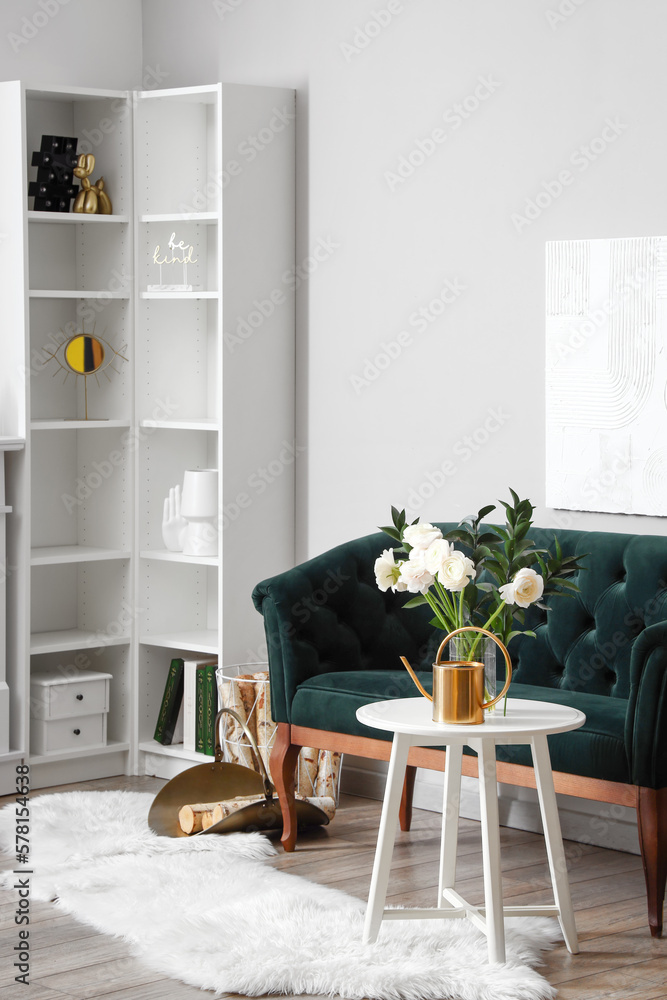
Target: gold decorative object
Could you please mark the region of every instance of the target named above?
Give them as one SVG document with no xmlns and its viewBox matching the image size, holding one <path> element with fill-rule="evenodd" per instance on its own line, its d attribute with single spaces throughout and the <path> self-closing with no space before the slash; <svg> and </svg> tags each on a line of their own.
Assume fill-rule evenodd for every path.
<svg viewBox="0 0 667 1000">
<path fill-rule="evenodd" d="M 112 205 L 104 186 L 104 180 L 102 176 L 93 185 L 89 179 L 95 167 L 95 158 L 93 154 L 83 154 L 78 157 L 77 165 L 73 171 L 74 175 L 81 180 L 81 189 L 74 200 L 73 212 L 85 214 L 112 214 Z"/>
<path fill-rule="evenodd" d="M 65 372 L 64 384 L 71 374 L 84 377 L 85 420 L 88 420 L 88 400 L 87 381 L 89 376 L 94 376 L 98 385 L 100 385 L 98 375 L 103 374 L 111 382 L 107 369 L 111 368 L 117 374 L 121 373 L 114 366 L 114 361 L 118 358 L 124 361 L 129 360 L 103 338 L 92 333 L 85 333 L 85 326 L 81 331 L 75 334 L 54 352 L 45 351 L 50 360 L 55 360 L 60 369 Z M 63 355 L 62 362 L 57 353 L 62 349 Z"/>
<path fill-rule="evenodd" d="M 491 631 L 474 626 L 464 626 L 449 633 L 440 644 L 433 667 L 433 697 L 424 689 L 407 659 L 401 655 L 401 660 L 421 693 L 433 703 L 433 721 L 440 724 L 478 725 L 484 723 L 484 711 L 499 702 L 506 694 L 512 678 L 511 659 L 505 646 Z M 503 653 L 506 665 L 506 680 L 502 691 L 490 701 L 484 702 L 484 664 L 476 661 L 439 661 L 445 645 L 455 636 L 468 631 L 478 632 L 494 640 Z"/>
<path fill-rule="evenodd" d="M 238 714 L 230 708 L 222 708 L 218 713 L 215 724 L 216 741 L 215 761 L 194 766 L 172 778 L 158 793 L 149 810 L 148 825 L 159 836 L 176 837 L 187 836 L 179 822 L 179 812 L 190 803 L 212 805 L 235 799 L 247 798 L 250 802 L 204 829 L 203 823 L 192 836 L 253 830 L 267 833 L 282 830 L 281 808 L 263 762 L 254 737 Z M 223 761 L 223 753 L 220 738 L 220 721 L 224 713 L 231 715 L 244 730 L 251 743 L 261 772 L 243 766 Z M 325 813 L 310 802 L 297 800 L 296 805 L 298 826 L 321 825 L 328 824 L 329 820 Z M 195 823 L 193 830 L 201 824 Z"/>
</svg>

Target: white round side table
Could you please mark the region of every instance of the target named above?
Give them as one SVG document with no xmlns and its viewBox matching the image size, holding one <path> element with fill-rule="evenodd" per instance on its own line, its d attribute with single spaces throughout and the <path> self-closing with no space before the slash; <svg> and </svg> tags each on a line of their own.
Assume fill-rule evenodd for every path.
<svg viewBox="0 0 667 1000">
<path fill-rule="evenodd" d="M 504 916 L 557 916 L 570 954 L 578 954 L 578 941 L 571 899 L 547 740 L 548 735 L 575 730 L 585 723 L 585 715 L 576 709 L 540 701 L 508 699 L 506 716 L 501 705 L 479 725 L 434 724 L 431 702 L 422 697 L 375 702 L 361 707 L 356 714 L 362 724 L 394 734 L 364 930 L 364 942 L 375 942 L 383 919 L 468 918 L 487 935 L 490 962 L 505 962 Z M 410 747 L 446 746 L 442 832 L 437 909 L 384 909 L 404 778 Z M 532 754 L 555 904 L 548 906 L 503 906 L 497 792 L 495 746 L 501 744 L 529 744 Z M 456 892 L 456 867 L 462 751 L 467 745 L 478 754 L 485 907 L 474 907 Z"/>
</svg>

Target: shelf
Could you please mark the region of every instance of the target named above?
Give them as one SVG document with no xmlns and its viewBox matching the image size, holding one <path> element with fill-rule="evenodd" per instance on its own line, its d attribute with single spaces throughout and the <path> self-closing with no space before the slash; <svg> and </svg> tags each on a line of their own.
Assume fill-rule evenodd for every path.
<svg viewBox="0 0 667 1000">
<path fill-rule="evenodd" d="M 35 633 L 30 635 L 30 655 L 35 655 L 53 652 L 62 652 L 87 648 L 91 649 L 115 645 L 127 645 L 130 640 L 129 635 L 121 636 L 110 635 L 86 630 L 72 629 Z"/>
<path fill-rule="evenodd" d="M 0 452 L 7 451 L 15 451 L 23 449 L 25 445 L 25 440 L 22 438 L 5 436 L 0 435 Z"/>
<path fill-rule="evenodd" d="M 220 84 L 214 85 L 202 85 L 184 88 L 172 88 L 161 90 L 136 91 L 134 96 L 140 101 L 162 100 L 167 99 L 172 103 L 183 103 L 188 104 L 195 103 L 214 104 L 220 92 Z"/>
<path fill-rule="evenodd" d="M 216 224 L 219 219 L 219 213 L 215 212 L 195 212 L 187 213 L 144 214 L 140 216 L 140 222 L 145 223 L 170 223 L 189 222 L 205 224 Z"/>
<path fill-rule="evenodd" d="M 98 290 L 43 289 L 29 289 L 29 298 L 42 299 L 78 299 L 82 300 L 101 299 L 109 299 L 130 300 L 130 294 L 125 292 L 116 291 L 112 291 L 108 289 Z"/>
<path fill-rule="evenodd" d="M 26 755 L 25 751 L 19 750 L 11 750 L 6 753 L 0 755 L 0 764 L 10 763 L 15 760 L 25 759 L 27 755 Z"/>
<path fill-rule="evenodd" d="M 205 754 L 189 751 L 184 749 L 182 744 L 163 745 L 153 740 L 143 741 L 139 743 L 139 750 L 146 753 L 156 754 L 179 759 L 187 760 L 196 763 L 206 763 L 214 760 L 214 756 L 210 756 Z"/>
<path fill-rule="evenodd" d="M 121 215 L 103 215 L 97 214 L 46 212 L 30 210 L 27 214 L 28 222 L 49 223 L 83 223 L 88 224 L 113 223 L 126 224 L 130 221 L 129 216 Z"/>
<path fill-rule="evenodd" d="M 56 751 L 46 754 L 34 756 L 30 756 L 29 762 L 31 766 L 36 766 L 41 764 L 74 759 L 81 757 L 110 754 L 127 751 L 131 748 L 129 742 L 119 742 L 109 741 L 106 745 L 101 746 L 83 747 L 79 749 Z"/>
<path fill-rule="evenodd" d="M 3 514 L 8 514 L 12 513 L 12 507 L 3 505 L 4 506 L 0 506 L 0 515 Z"/>
<path fill-rule="evenodd" d="M 149 300 L 156 299 L 178 299 L 185 300 L 208 299 L 218 299 L 218 291 L 192 291 L 188 292 L 182 291 L 166 291 L 160 292 L 148 291 L 140 292 L 140 298 Z"/>
<path fill-rule="evenodd" d="M 172 421 L 147 419 L 139 422 L 141 427 L 158 429 L 189 430 L 200 430 L 217 432 L 219 428 L 218 424 L 214 419 Z"/>
<path fill-rule="evenodd" d="M 210 566 L 215 566 L 219 564 L 219 558 L 216 556 L 193 556 L 165 549 L 157 549 L 153 550 L 145 550 L 140 553 L 142 559 L 162 561 L 176 563 L 181 563 Z"/>
<path fill-rule="evenodd" d="M 206 654 L 217 655 L 219 651 L 219 634 L 214 630 L 201 630 L 199 631 L 190 631 L 141 635 L 140 642 L 144 645 L 150 645 L 165 648 L 181 649 Z"/>
<path fill-rule="evenodd" d="M 101 429 L 130 428 L 130 420 L 111 419 L 107 420 L 92 419 L 88 420 L 80 419 L 63 420 L 55 419 L 42 419 L 31 421 L 31 430 L 80 430 Z"/>
<path fill-rule="evenodd" d="M 131 552 L 93 546 L 71 545 L 38 547 L 31 550 L 31 566 L 57 565 L 59 564 L 129 559 Z"/>
</svg>

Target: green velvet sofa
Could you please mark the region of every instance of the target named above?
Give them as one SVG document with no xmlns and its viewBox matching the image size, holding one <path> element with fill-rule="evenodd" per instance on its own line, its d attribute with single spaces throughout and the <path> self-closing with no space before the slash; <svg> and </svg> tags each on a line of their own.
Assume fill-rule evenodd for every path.
<svg viewBox="0 0 667 1000">
<path fill-rule="evenodd" d="M 586 713 L 587 723 L 577 731 L 548 738 L 557 792 L 636 808 L 647 890 L 650 929 L 660 937 L 667 865 L 667 537 L 558 530 L 558 538 L 566 555 L 587 553 L 586 568 L 575 579 L 581 589 L 574 599 L 554 599 L 549 612 L 529 608 L 525 626 L 536 631 L 536 638 L 517 636 L 509 646 L 514 669 L 510 697 L 543 700 L 576 707 Z M 422 683 L 431 691 L 431 665 L 443 634 L 429 626 L 429 608 L 404 609 L 407 594 L 380 593 L 374 579 L 374 560 L 389 543 L 386 535 L 378 533 L 343 544 L 293 569 L 258 584 L 252 595 L 257 610 L 263 615 L 269 653 L 272 713 L 279 726 L 270 765 L 283 810 L 283 845 L 287 851 L 295 847 L 294 770 L 300 746 L 314 746 L 376 759 L 389 759 L 389 735 L 365 727 L 356 720 L 356 708 L 371 701 L 419 695 L 398 658 L 404 654 L 419 671 Z M 497 780 L 530 787 L 536 786 L 528 746 L 504 746 L 497 749 Z M 401 828 L 409 830 L 412 792 L 417 766 L 444 769 L 444 750 L 412 748 L 401 810 Z M 552 545 L 554 531 L 535 527 L 530 534 L 539 548 Z M 476 757 L 464 757 L 464 774 L 476 774 Z M 456 526 L 447 523 L 438 525 L 445 532 Z"/>
</svg>

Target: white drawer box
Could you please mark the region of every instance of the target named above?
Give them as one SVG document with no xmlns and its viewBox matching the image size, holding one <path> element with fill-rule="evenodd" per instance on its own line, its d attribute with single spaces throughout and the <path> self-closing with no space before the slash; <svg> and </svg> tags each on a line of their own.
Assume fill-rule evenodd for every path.
<svg viewBox="0 0 667 1000">
<path fill-rule="evenodd" d="M 75 675 L 64 677 L 61 672 L 55 671 L 34 672 L 31 676 L 31 717 L 35 720 L 69 719 L 80 716 L 95 715 L 108 712 L 109 702 L 109 685 L 112 674 L 83 670 L 79 670 Z"/>
<path fill-rule="evenodd" d="M 47 720 L 33 720 L 31 724 L 31 753 L 41 755 L 60 751 L 91 747 L 105 746 L 107 739 L 107 714 L 103 712 L 98 714 L 78 717 Z"/>
</svg>

